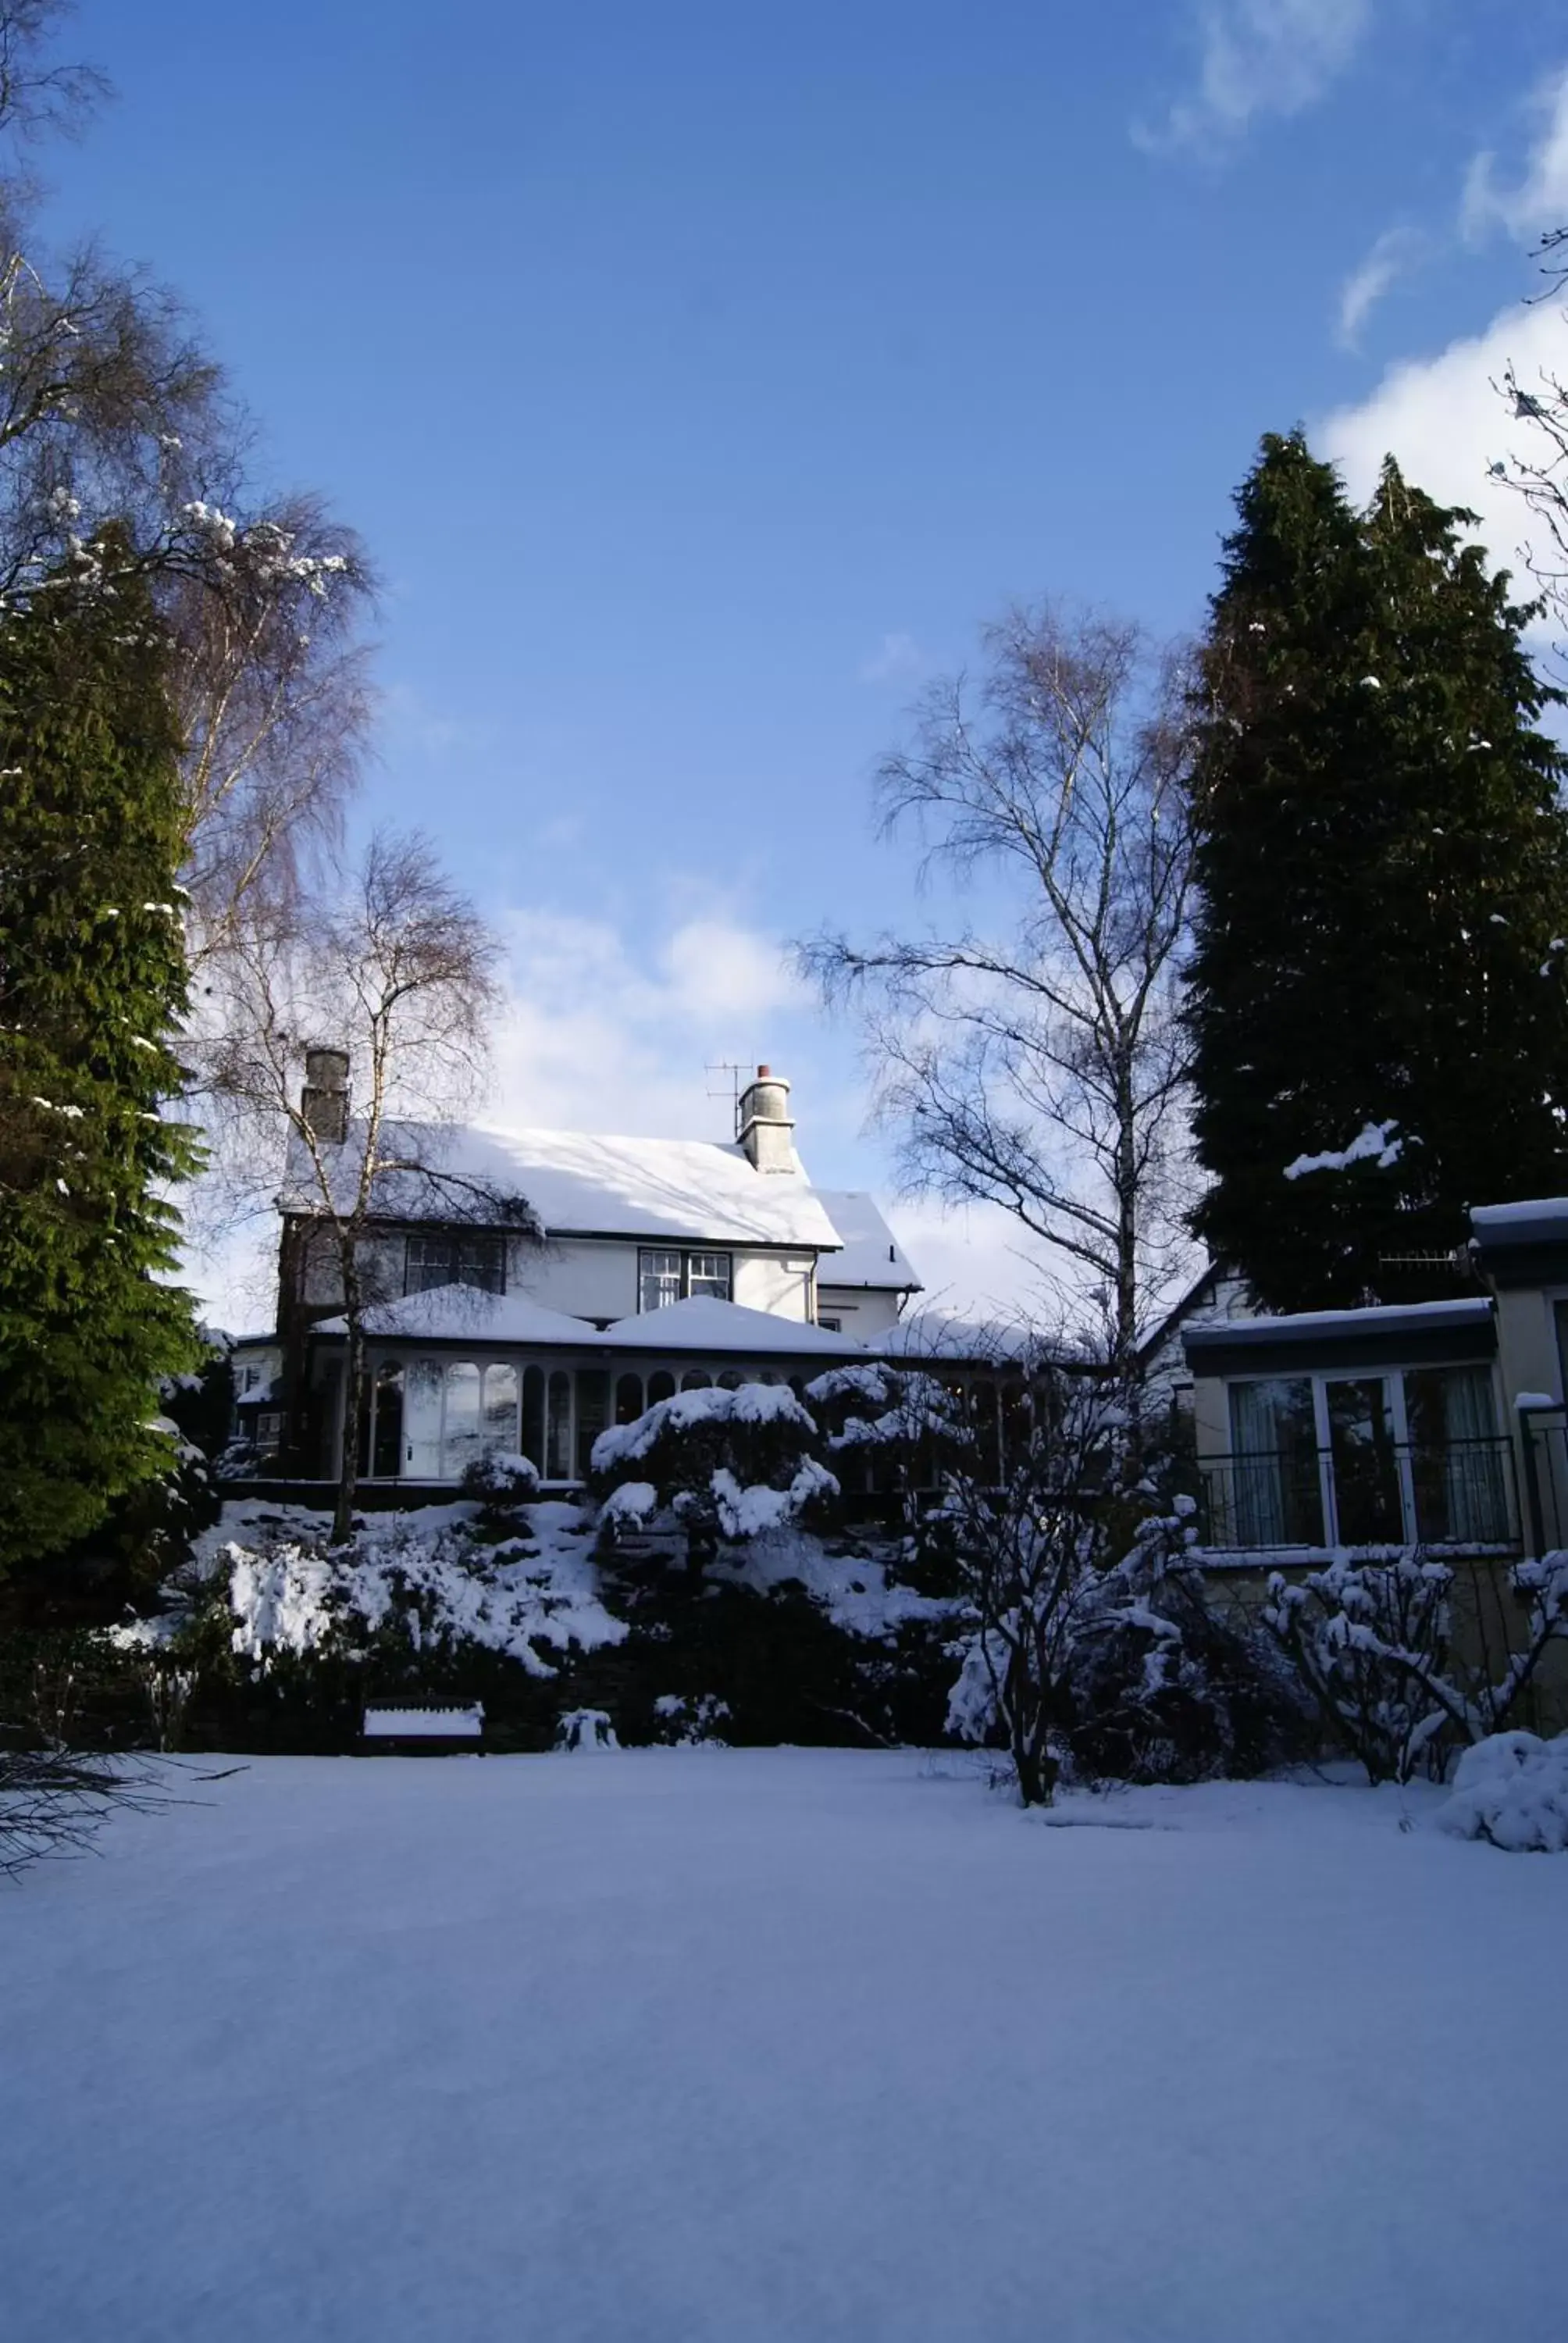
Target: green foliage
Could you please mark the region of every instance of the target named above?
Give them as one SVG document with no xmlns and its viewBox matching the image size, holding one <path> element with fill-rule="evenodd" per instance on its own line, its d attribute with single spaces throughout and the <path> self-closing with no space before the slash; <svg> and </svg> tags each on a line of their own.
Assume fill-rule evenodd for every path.
<svg viewBox="0 0 1568 2343">
<path fill-rule="evenodd" d="M 740 1542 L 762 1530 L 825 1523 L 839 1493 L 837 1483 L 814 1453 L 820 1443 L 817 1423 L 809 1411 L 784 1386 L 744 1382 L 735 1389 L 717 1388 L 681 1393 L 649 1408 L 635 1423 L 603 1434 L 594 1448 L 590 1487 L 604 1504 L 601 1524 L 610 1544 L 622 1529 L 645 1522 L 654 1511 L 670 1513 L 679 1522 L 694 1561 L 714 1552 L 721 1541 Z"/>
<path fill-rule="evenodd" d="M 1202 661 L 1195 769 L 1200 906 L 1191 980 L 1198 1157 L 1215 1181 L 1194 1221 L 1210 1251 L 1238 1267 L 1267 1306 L 1287 1309 L 1408 1298 L 1446 1289 L 1442 1272 L 1394 1265 L 1389 1255 L 1447 1252 L 1464 1242 L 1469 1204 L 1560 1191 L 1568 1176 L 1568 828 L 1557 798 L 1564 759 L 1537 723 L 1553 697 L 1534 674 L 1522 639 L 1531 616 L 1459 535 L 1469 516 L 1437 507 L 1388 463 L 1366 513 L 1352 508 L 1334 473 L 1297 436 L 1269 439 L 1242 489 Z M 1301 1158 L 1342 1151 L 1372 1126 L 1395 1142 L 1346 1167 L 1285 1174 Z"/>
<path fill-rule="evenodd" d="M 90 566 L 0 625 L 0 1566 L 58 1551 L 95 1526 L 114 1499 L 167 1471 L 171 1443 L 155 1425 L 157 1381 L 196 1363 L 188 1297 L 164 1280 L 174 1266 L 176 1217 L 166 1196 L 196 1160 L 192 1135 L 162 1112 L 181 1081 L 168 1037 L 186 1003 L 186 962 L 176 880 L 182 835 L 175 731 L 166 688 L 166 651 L 147 596 L 132 579 L 109 589 Z"/>
</svg>

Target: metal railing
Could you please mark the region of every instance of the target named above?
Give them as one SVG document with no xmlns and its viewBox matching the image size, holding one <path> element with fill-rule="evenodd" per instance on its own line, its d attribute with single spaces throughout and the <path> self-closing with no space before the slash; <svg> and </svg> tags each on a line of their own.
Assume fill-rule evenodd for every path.
<svg viewBox="0 0 1568 2343">
<path fill-rule="evenodd" d="M 1347 1456 L 1328 1452 L 1264 1452 L 1200 1461 L 1200 1534 L 1203 1545 L 1221 1551 L 1420 1544 L 1432 1546 L 1518 1548 L 1522 1539 L 1513 1446 L 1506 1435 L 1431 1445 L 1389 1444 Z"/>
</svg>

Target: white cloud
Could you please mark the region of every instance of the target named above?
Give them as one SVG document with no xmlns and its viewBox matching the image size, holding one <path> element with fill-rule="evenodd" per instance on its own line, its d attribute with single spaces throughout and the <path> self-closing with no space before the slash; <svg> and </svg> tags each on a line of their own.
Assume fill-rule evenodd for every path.
<svg viewBox="0 0 1568 2343">
<path fill-rule="evenodd" d="M 707 1095 L 723 1078 L 706 1074 L 707 1065 L 776 1048 L 775 1036 L 806 1004 L 780 943 L 721 914 L 689 918 L 638 956 L 608 921 L 541 910 L 516 912 L 506 924 L 512 955 L 508 1001 L 496 1034 L 496 1089 L 490 1112 L 519 1122 L 661 1136 L 726 1135 L 727 1110 Z"/>
<path fill-rule="evenodd" d="M 1568 65 L 1541 83 L 1530 101 L 1530 111 L 1540 120 L 1541 129 L 1520 177 L 1512 186 L 1498 183 L 1495 154 L 1485 151 L 1474 156 L 1467 175 L 1462 206 L 1462 228 L 1471 241 L 1480 241 L 1496 226 L 1521 241 L 1568 224 Z"/>
<path fill-rule="evenodd" d="M 1296 116 L 1319 101 L 1352 60 L 1371 24 L 1372 0 L 1199 0 L 1195 32 L 1201 57 L 1196 89 L 1172 105 L 1162 126 L 1134 128 L 1135 141 L 1151 150 L 1191 149 L 1211 152 L 1233 145 L 1258 115 Z"/>
<path fill-rule="evenodd" d="M 892 631 L 883 635 L 877 649 L 860 667 L 858 672 L 859 682 L 875 685 L 894 681 L 911 677 L 920 671 L 923 664 L 922 655 L 912 637 L 905 631 Z"/>
<path fill-rule="evenodd" d="M 1420 237 L 1409 227 L 1396 226 L 1382 233 L 1341 289 L 1336 336 L 1343 347 L 1353 349 L 1364 321 L 1401 276 L 1412 266 L 1420 249 Z"/>
<path fill-rule="evenodd" d="M 1514 303 L 1478 335 L 1455 341 L 1435 357 L 1392 366 L 1367 400 L 1328 415 L 1316 428 L 1314 441 L 1323 454 L 1341 465 L 1352 496 L 1363 500 L 1372 493 L 1382 457 L 1392 452 L 1412 482 L 1443 503 L 1465 506 L 1480 513 L 1480 536 L 1494 562 L 1521 573 L 1522 588 L 1528 589 L 1522 551 L 1532 548 L 1545 555 L 1545 526 L 1488 468 L 1493 462 L 1533 454 L 1531 426 L 1516 422 L 1496 388 L 1510 361 L 1526 389 L 1549 369 L 1563 370 L 1565 333 L 1555 305 L 1530 308 Z"/>
</svg>

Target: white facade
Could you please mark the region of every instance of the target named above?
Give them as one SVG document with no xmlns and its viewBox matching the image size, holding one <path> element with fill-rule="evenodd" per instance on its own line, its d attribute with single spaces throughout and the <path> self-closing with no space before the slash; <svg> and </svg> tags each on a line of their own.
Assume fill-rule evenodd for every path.
<svg viewBox="0 0 1568 2343">
<path fill-rule="evenodd" d="M 395 1135 L 393 1151 L 422 1166 L 377 1185 L 377 1221 L 357 1249 L 371 1388 L 364 1469 L 369 1478 L 452 1479 L 481 1447 L 522 1449 L 550 1481 L 580 1477 L 595 1433 L 681 1387 L 748 1379 L 796 1381 L 879 1347 L 920 1282 L 869 1196 L 816 1191 L 794 1149 L 787 1082 L 762 1069 L 741 1100 L 740 1139 L 732 1144 L 488 1128 Z M 308 1450 L 311 1472 L 331 1473 L 342 1409 L 343 1286 L 333 1232 L 313 1226 L 311 1182 L 299 1161 L 280 1202 L 297 1239 L 284 1245 L 283 1323 L 299 1326 L 296 1452 Z M 518 1201 L 510 1230 L 450 1203 L 475 1194 Z M 341 1143 L 345 1189 L 356 1180 L 364 1140 L 351 1121 Z M 528 1211 L 542 1230 L 520 1232 Z"/>
</svg>

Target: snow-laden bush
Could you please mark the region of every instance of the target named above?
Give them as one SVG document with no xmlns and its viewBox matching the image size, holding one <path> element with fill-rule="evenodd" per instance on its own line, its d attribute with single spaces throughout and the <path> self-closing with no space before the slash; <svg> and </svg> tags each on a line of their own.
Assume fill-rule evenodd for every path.
<svg viewBox="0 0 1568 2343">
<path fill-rule="evenodd" d="M 540 1473 L 530 1459 L 520 1453 L 485 1453 L 470 1461 L 464 1470 L 461 1483 L 465 1494 L 496 1510 L 511 1510 L 538 1500 L 541 1486 Z"/>
<path fill-rule="evenodd" d="M 719 1728 L 729 1722 L 731 1712 L 729 1704 L 717 1694 L 706 1694 L 690 1696 L 671 1694 L 657 1696 L 653 1704 L 655 1739 L 673 1745 L 724 1747 L 728 1745 Z"/>
<path fill-rule="evenodd" d="M 1464 1751 L 1455 1771 L 1452 1795 L 1436 1816 L 1439 1827 L 1459 1837 L 1482 1840 L 1508 1852 L 1568 1852 L 1568 1734 L 1546 1742 L 1523 1730 L 1489 1735 Z"/>
<path fill-rule="evenodd" d="M 574 1752 L 615 1751 L 620 1746 L 610 1715 L 607 1711 L 596 1708 L 579 1708 L 562 1714 L 558 1722 L 556 1745 L 558 1750 Z"/>
<path fill-rule="evenodd" d="M 1412 1549 L 1375 1561 L 1336 1560 L 1293 1581 L 1273 1573 L 1261 1621 L 1291 1662 L 1334 1735 L 1362 1762 L 1371 1781 L 1407 1782 L 1419 1768 L 1441 1779 L 1449 1747 L 1481 1742 L 1502 1732 L 1550 1644 L 1568 1632 L 1568 1554 L 1557 1553 L 1517 1564 L 1505 1574 L 1489 1559 L 1458 1564 Z M 1497 1599 L 1501 1589 L 1516 1600 L 1517 1609 Z"/>
<path fill-rule="evenodd" d="M 858 1487 L 893 1498 L 906 1499 L 913 1489 L 934 1485 L 947 1468 L 960 1466 L 975 1443 L 956 1396 L 929 1373 L 876 1363 L 856 1363 L 830 1369 L 806 1386 L 806 1397 L 821 1429 L 835 1473 L 846 1488 Z"/>
<path fill-rule="evenodd" d="M 1131 1430 L 1135 1418 L 1119 1387 L 1106 1378 L 1059 1372 L 1039 1388 L 1023 1449 L 1009 1462 L 999 1481 L 955 1472 L 920 1532 L 929 1564 L 945 1564 L 969 1620 L 949 1713 L 949 1730 L 971 1742 L 1004 1741 L 1024 1804 L 1048 1803 L 1087 1711 L 1087 1680 L 1114 1638 L 1121 1643 L 1126 1708 L 1149 1708 L 1171 1687 L 1184 1649 L 1181 1627 L 1154 1598 L 1169 1568 L 1185 1557 L 1191 1539 L 1190 1499 L 1162 1510 L 1151 1484 L 1138 1478 Z"/>
<path fill-rule="evenodd" d="M 231 1540 L 221 1551 L 206 1599 L 226 1613 L 232 1653 L 255 1676 L 264 1675 L 283 1660 L 326 1654 L 363 1659 L 374 1650 L 400 1650 L 410 1658 L 470 1647 L 515 1660 L 532 1676 L 548 1677 L 569 1649 L 590 1650 L 623 1641 L 628 1629 L 604 1608 L 580 1517 L 574 1506 L 553 1504 L 533 1509 L 531 1536 L 492 1547 L 472 1538 L 462 1522 L 427 1523 L 417 1514 L 377 1517 L 346 1547 L 312 1546 L 289 1534 L 250 1546 Z"/>
<path fill-rule="evenodd" d="M 787 1386 L 746 1382 L 732 1389 L 719 1387 L 682 1393 L 655 1404 L 631 1423 L 602 1433 L 592 1450 L 590 1486 L 602 1502 L 600 1523 L 608 1542 L 665 1513 L 683 1530 L 692 1560 L 709 1558 L 720 1546 L 823 1518 L 838 1493 L 838 1482 L 812 1453 L 819 1438 L 814 1418 Z"/>
</svg>

